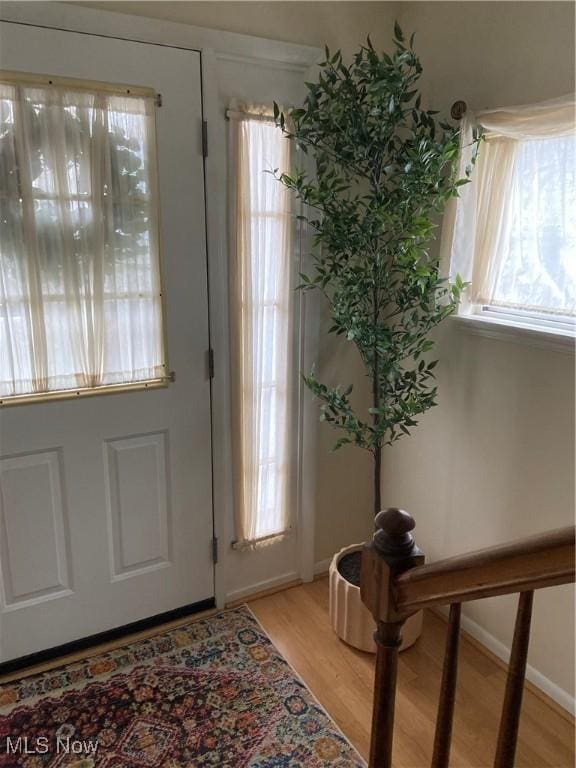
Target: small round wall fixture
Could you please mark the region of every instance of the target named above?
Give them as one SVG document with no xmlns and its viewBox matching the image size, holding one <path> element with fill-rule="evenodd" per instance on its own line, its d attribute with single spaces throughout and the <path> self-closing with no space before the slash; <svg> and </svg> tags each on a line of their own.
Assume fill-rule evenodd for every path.
<svg viewBox="0 0 576 768">
<path fill-rule="evenodd" d="M 452 105 L 451 110 L 451 115 L 453 119 L 458 120 L 462 119 L 467 110 L 467 105 L 465 101 L 459 100 Z"/>
</svg>

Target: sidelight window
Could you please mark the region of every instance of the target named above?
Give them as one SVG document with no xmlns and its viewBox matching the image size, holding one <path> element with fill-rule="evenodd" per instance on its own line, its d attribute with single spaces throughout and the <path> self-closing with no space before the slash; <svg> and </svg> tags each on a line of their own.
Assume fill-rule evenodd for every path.
<svg viewBox="0 0 576 768">
<path fill-rule="evenodd" d="M 233 400 L 235 451 L 237 548 L 247 547 L 285 533 L 289 526 L 288 493 L 290 466 L 289 438 L 291 433 L 290 331 L 291 299 L 291 220 L 289 192 L 273 177 L 272 170 L 287 171 L 289 167 L 289 144 L 266 111 L 231 112 L 231 145 L 234 173 L 232 204 L 233 214 L 231 243 L 232 263 L 231 309 Z"/>
</svg>

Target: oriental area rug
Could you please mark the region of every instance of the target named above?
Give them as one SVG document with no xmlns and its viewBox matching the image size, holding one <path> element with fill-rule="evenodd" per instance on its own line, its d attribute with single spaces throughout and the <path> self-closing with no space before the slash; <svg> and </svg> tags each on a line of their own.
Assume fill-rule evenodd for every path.
<svg viewBox="0 0 576 768">
<path fill-rule="evenodd" d="M 274 646 L 248 608 L 243 607 L 189 622 L 173 629 L 43 673 L 0 685 L 0 767 L 5 768 L 344 768 L 360 768 L 364 762 Z"/>
</svg>

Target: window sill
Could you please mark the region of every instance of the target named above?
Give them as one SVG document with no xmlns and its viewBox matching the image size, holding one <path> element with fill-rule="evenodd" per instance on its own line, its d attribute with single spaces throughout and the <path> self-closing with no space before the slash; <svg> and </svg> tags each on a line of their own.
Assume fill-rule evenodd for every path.
<svg viewBox="0 0 576 768">
<path fill-rule="evenodd" d="M 0 398 L 0 408 L 44 402 L 78 399 L 97 396 L 162 388 L 167 387 L 175 379 L 171 376 L 165 378 L 142 381 L 126 384 L 118 384 L 82 389 L 60 390 L 40 393 L 16 395 Z"/>
<path fill-rule="evenodd" d="M 488 338 L 571 354 L 575 352 L 576 337 L 571 333 L 535 327 L 525 323 L 513 323 L 493 318 L 486 318 L 476 314 L 467 315 L 453 315 L 452 320 L 458 324 L 463 331 Z"/>
</svg>

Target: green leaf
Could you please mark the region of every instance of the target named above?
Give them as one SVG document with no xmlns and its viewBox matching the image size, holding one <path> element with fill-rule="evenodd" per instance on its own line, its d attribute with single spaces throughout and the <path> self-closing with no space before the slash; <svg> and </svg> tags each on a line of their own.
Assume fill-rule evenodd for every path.
<svg viewBox="0 0 576 768">
<path fill-rule="evenodd" d="M 410 35 L 410 50 L 404 44 L 404 34 L 396 22 L 391 52 L 377 53 L 370 39 L 344 65 L 340 51 L 332 55 L 326 47 L 326 59 L 313 83 L 306 83 L 307 95 L 302 106 L 290 111 L 291 120 L 288 132 L 279 107 L 274 116 L 288 138 L 314 161 L 315 174 L 286 170 L 274 174 L 304 207 L 296 217 L 312 229 L 311 267 L 301 274 L 299 289 L 319 291 L 332 319 L 327 332 L 355 345 L 376 398 L 370 403 L 350 402 L 351 386 L 328 387 L 312 372 L 302 380 L 319 403 L 321 419 L 339 434 L 334 448 L 349 444 L 374 452 L 409 434 L 421 415 L 436 405 L 437 389 L 434 379 L 437 361 L 427 359 L 434 346 L 431 331 L 455 310 L 465 285 L 459 276 L 451 283 L 440 277 L 438 259 L 431 247 L 444 206 L 468 180 L 474 168 L 475 144 L 471 162 L 461 180 L 454 171 L 459 149 L 459 132 L 450 122 L 438 118 L 434 109 L 422 111 L 419 81 L 423 68 L 412 48 L 415 35 Z"/>
</svg>

